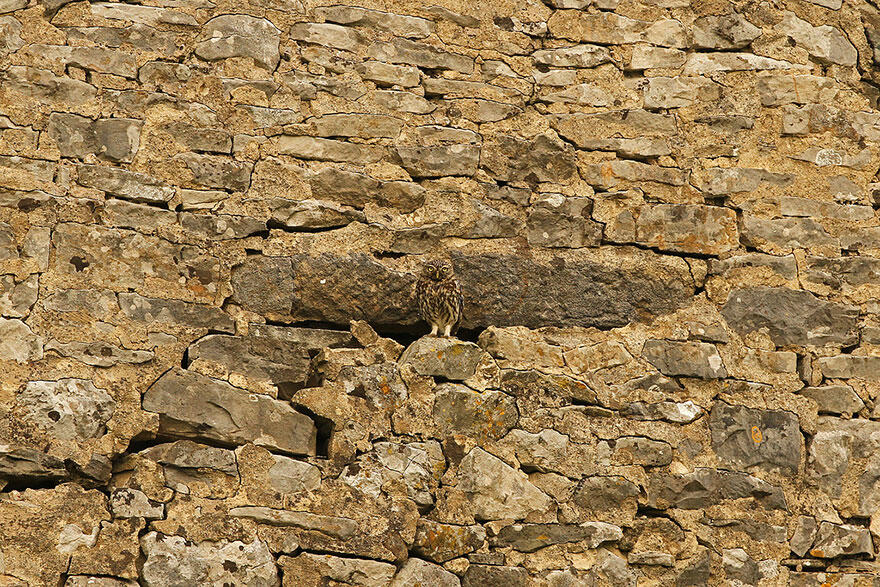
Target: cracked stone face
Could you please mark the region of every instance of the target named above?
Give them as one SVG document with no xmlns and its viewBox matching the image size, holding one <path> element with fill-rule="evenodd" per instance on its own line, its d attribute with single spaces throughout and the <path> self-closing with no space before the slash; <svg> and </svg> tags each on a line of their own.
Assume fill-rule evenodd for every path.
<svg viewBox="0 0 880 587">
<path fill-rule="evenodd" d="M 205 2 L 194 0 L 143 3 L 0 0 L 0 585 L 128 586 L 153 585 L 548 587 L 867 584 L 880 574 L 880 459 L 880 216 L 880 5 L 873 1 L 544 0 L 539 2 Z M 427 336 L 414 289 L 424 264 L 446 261 L 462 291 L 463 315 L 454 337 Z"/>
</svg>

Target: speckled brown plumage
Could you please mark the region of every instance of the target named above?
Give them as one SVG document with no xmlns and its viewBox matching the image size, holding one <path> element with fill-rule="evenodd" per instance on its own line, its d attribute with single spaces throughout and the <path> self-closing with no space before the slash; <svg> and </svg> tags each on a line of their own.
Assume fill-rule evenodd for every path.
<svg viewBox="0 0 880 587">
<path fill-rule="evenodd" d="M 463 302 L 460 286 L 454 276 L 451 264 L 446 261 L 432 261 L 425 264 L 416 285 L 416 293 L 421 317 L 432 326 L 431 335 L 437 335 L 442 332 L 442 336 L 449 337 L 461 321 Z"/>
</svg>

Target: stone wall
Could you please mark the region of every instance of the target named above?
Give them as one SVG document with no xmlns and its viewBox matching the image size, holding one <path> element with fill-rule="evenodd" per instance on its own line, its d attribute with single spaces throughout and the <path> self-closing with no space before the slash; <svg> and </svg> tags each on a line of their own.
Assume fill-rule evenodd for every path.
<svg viewBox="0 0 880 587">
<path fill-rule="evenodd" d="M 880 545 L 880 181 L 880 154 L 880 11 L 875 0 L 360 0 L 362 7 L 296 0 L 148 0 L 143 4 L 57 0 L 0 0 L 0 545 L 0 585 L 471 586 L 880 585 L 874 545 Z M 413 298 L 414 271 L 436 255 L 450 259 L 465 291 L 465 319 L 457 341 L 425 337 Z"/>
</svg>

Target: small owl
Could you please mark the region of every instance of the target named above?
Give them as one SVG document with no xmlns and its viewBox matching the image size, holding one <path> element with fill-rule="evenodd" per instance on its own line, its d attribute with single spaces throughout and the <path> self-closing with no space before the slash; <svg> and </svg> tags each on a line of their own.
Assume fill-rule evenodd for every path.
<svg viewBox="0 0 880 587">
<path fill-rule="evenodd" d="M 460 285 L 454 276 L 451 264 L 447 261 L 437 260 L 425 263 L 416 285 L 416 293 L 421 317 L 432 326 L 430 335 L 435 336 L 442 330 L 444 337 L 449 337 L 462 318 L 462 312 L 463 302 Z"/>
</svg>

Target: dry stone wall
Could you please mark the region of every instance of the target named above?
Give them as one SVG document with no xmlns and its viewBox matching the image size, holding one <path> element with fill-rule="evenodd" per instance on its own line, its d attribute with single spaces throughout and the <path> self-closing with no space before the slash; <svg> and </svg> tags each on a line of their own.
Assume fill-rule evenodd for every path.
<svg viewBox="0 0 880 587">
<path fill-rule="evenodd" d="M 0 586 L 501 586 L 880 585 L 880 217 L 880 109 L 880 8 L 875 0 L 363 0 L 358 6 L 306 0 L 147 0 L 143 3 L 0 0 Z M 414 276 L 424 259 L 449 258 L 464 290 L 465 317 L 458 339 L 427 338 L 413 299 Z"/>
</svg>

